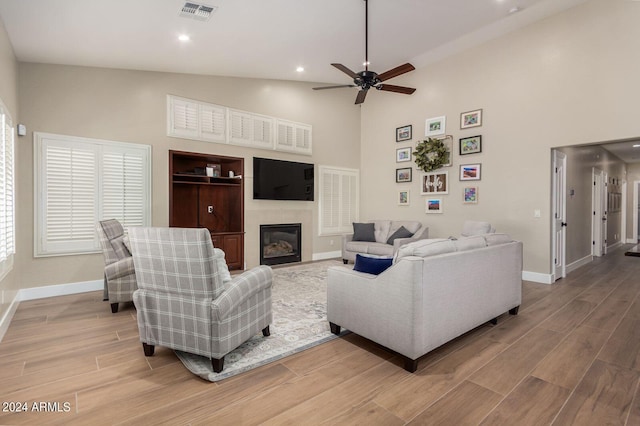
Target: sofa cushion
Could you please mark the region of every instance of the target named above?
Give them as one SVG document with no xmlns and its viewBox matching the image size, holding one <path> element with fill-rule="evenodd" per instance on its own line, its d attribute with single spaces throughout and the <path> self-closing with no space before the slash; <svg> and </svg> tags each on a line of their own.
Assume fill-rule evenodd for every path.
<svg viewBox="0 0 640 426">
<path fill-rule="evenodd" d="M 346 251 L 361 253 L 369 253 L 369 245 L 373 243 L 370 242 L 358 241 L 350 241 L 346 243 L 345 248 Z"/>
<path fill-rule="evenodd" d="M 465 251 L 470 250 L 487 247 L 487 243 L 485 239 L 482 235 L 476 235 L 478 236 L 473 236 L 466 238 L 455 240 L 454 243 L 457 251 Z"/>
<path fill-rule="evenodd" d="M 465 237 L 484 234 L 490 233 L 492 229 L 491 224 L 487 222 L 475 221 L 468 220 L 464 222 L 462 231 L 461 236 Z"/>
<path fill-rule="evenodd" d="M 382 257 L 367 255 L 357 254 L 355 261 L 354 270 L 357 271 L 370 274 L 377 275 L 379 274 L 391 266 L 393 259 L 390 257 Z"/>
<path fill-rule="evenodd" d="M 374 223 L 375 235 L 375 241 L 381 243 L 386 243 L 387 239 L 390 234 L 391 222 L 390 220 L 375 220 L 370 222 Z"/>
<path fill-rule="evenodd" d="M 453 241 L 448 239 L 424 239 L 407 244 L 399 248 L 395 256 L 394 261 L 395 262 L 406 256 L 413 256 L 426 257 L 446 253 L 455 252 L 456 248 Z"/>
<path fill-rule="evenodd" d="M 513 241 L 511 237 L 509 235 L 502 233 L 496 233 L 492 234 L 488 234 L 483 236 L 487 244 L 487 246 L 491 246 L 495 245 L 508 243 Z"/>
<path fill-rule="evenodd" d="M 388 256 L 392 256 L 394 248 L 393 246 L 385 243 L 369 243 L 367 253 L 375 255 Z"/>
<path fill-rule="evenodd" d="M 397 230 L 390 235 L 386 242 L 388 244 L 392 245 L 394 244 L 394 240 L 398 238 L 407 238 L 412 237 L 414 233 L 407 230 L 404 226 L 400 226 Z"/>
<path fill-rule="evenodd" d="M 353 223 L 354 234 L 353 235 L 353 241 L 367 241 L 372 242 L 376 241 L 374 223 Z"/>
</svg>

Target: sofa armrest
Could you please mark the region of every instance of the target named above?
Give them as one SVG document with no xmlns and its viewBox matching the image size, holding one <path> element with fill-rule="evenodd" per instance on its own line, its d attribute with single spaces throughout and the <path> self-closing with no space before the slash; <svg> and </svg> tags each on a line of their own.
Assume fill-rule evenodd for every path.
<svg viewBox="0 0 640 426">
<path fill-rule="evenodd" d="M 227 285 L 225 290 L 219 297 L 212 301 L 212 314 L 214 320 L 220 320 L 226 318 L 229 314 L 233 312 L 243 303 L 258 293 L 266 290 L 270 292 L 272 284 L 272 270 L 269 266 L 261 265 L 243 273 L 233 278 Z"/>
<path fill-rule="evenodd" d="M 429 238 L 429 227 L 421 227 L 412 237 L 406 238 L 398 238 L 394 240 L 393 248 L 394 254 L 402 246 L 409 243 L 420 240 Z"/>
<path fill-rule="evenodd" d="M 355 234 L 343 234 L 342 237 L 343 247 L 347 242 L 351 242 L 353 239 L 353 235 Z"/>
</svg>

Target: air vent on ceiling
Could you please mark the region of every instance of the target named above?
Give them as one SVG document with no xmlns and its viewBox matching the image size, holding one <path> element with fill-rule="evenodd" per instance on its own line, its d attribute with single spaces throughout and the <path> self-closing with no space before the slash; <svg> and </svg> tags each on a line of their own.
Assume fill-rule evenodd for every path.
<svg viewBox="0 0 640 426">
<path fill-rule="evenodd" d="M 190 2 L 186 2 L 179 12 L 179 16 L 190 18 L 197 20 L 204 21 L 208 21 L 213 13 L 217 10 L 217 6 L 212 6 L 201 4 L 194 3 Z"/>
</svg>

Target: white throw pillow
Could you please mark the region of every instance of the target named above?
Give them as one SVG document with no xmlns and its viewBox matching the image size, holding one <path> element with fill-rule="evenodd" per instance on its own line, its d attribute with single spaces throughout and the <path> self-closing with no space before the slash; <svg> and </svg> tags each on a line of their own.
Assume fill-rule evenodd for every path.
<svg viewBox="0 0 640 426">
<path fill-rule="evenodd" d="M 231 276 L 227 265 L 225 259 L 225 252 L 218 248 L 214 248 L 214 258 L 216 262 L 218 271 L 219 271 L 220 277 L 224 283 L 232 280 Z"/>
</svg>

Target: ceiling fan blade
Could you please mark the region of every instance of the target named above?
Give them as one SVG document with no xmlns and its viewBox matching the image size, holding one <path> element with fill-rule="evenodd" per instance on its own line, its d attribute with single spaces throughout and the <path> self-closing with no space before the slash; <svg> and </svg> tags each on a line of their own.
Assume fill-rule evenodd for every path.
<svg viewBox="0 0 640 426">
<path fill-rule="evenodd" d="M 345 66 L 341 64 L 335 63 L 330 64 L 335 67 L 351 77 L 351 78 L 356 79 L 360 76 Z"/>
<path fill-rule="evenodd" d="M 356 98 L 355 105 L 360 104 L 364 102 L 367 94 L 368 89 L 361 89 L 358 93 Z"/>
<path fill-rule="evenodd" d="M 315 87 L 311 89 L 316 90 L 320 90 L 329 89 L 342 88 L 353 87 L 357 87 L 357 86 L 350 84 L 348 85 L 337 85 L 333 86 Z"/>
<path fill-rule="evenodd" d="M 417 90 L 414 88 L 385 84 L 381 84 L 377 86 L 376 85 L 376 89 L 386 91 L 405 94 L 412 94 Z"/>
<path fill-rule="evenodd" d="M 406 63 L 378 75 L 378 80 L 382 82 L 383 81 L 393 78 L 408 72 L 415 70 L 415 68 L 411 63 Z"/>
</svg>

